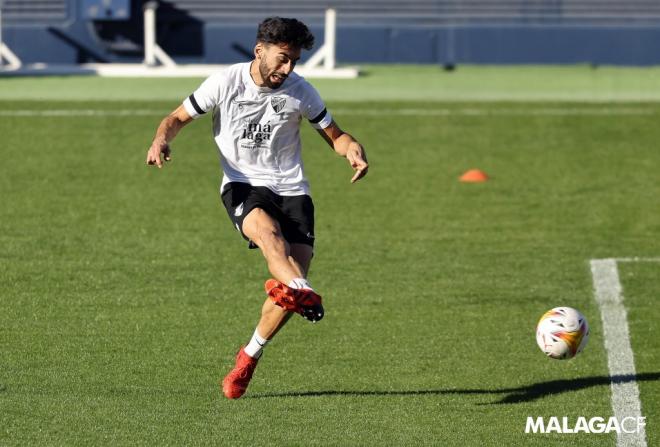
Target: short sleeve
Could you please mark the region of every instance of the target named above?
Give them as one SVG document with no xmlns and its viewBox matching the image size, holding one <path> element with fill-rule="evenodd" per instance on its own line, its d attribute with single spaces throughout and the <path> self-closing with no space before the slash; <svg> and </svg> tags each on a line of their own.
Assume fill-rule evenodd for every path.
<svg viewBox="0 0 660 447">
<path fill-rule="evenodd" d="M 306 82 L 306 89 L 301 106 L 301 110 L 303 117 L 307 119 L 312 125 L 314 128 L 321 129 L 328 127 L 332 122 L 332 118 L 319 94 L 315 88 Z"/>
<path fill-rule="evenodd" d="M 224 84 L 225 76 L 221 73 L 216 73 L 207 78 L 190 96 L 183 101 L 183 106 L 191 117 L 195 119 L 203 115 L 221 103 L 221 94 Z"/>
</svg>

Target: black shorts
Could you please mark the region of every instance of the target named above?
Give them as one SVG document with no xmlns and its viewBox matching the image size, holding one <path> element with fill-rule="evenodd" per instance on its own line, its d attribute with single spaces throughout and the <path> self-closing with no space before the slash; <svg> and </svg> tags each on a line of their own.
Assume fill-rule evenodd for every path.
<svg viewBox="0 0 660 447">
<path fill-rule="evenodd" d="M 290 243 L 299 243 L 314 246 L 314 207 L 311 197 L 307 195 L 289 196 L 279 196 L 266 187 L 254 186 L 247 183 L 237 182 L 232 182 L 225 185 L 221 195 L 223 203 L 233 224 L 245 239 L 250 242 L 249 248 L 258 248 L 255 244 L 246 237 L 242 230 L 243 220 L 248 213 L 256 208 L 262 209 L 279 223 L 285 240 Z"/>
</svg>

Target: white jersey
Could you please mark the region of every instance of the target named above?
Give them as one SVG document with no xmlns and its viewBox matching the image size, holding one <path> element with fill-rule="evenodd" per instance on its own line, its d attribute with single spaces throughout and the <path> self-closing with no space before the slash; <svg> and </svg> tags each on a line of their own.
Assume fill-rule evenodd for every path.
<svg viewBox="0 0 660 447">
<path fill-rule="evenodd" d="M 287 196 L 309 194 L 309 185 L 304 175 L 301 154 L 301 143 L 299 129 L 302 118 L 309 120 L 315 128 L 321 129 L 330 126 L 332 119 L 317 91 L 302 77 L 292 72 L 278 89 L 257 86 L 250 74 L 250 62 L 233 65 L 207 78 L 196 91 L 182 103 L 190 117 L 197 118 L 211 110 L 213 114 L 213 126 L 214 138 L 219 149 L 224 174 L 221 191 L 228 182 L 242 182 L 257 186 L 265 186 L 277 194 Z"/>
</svg>

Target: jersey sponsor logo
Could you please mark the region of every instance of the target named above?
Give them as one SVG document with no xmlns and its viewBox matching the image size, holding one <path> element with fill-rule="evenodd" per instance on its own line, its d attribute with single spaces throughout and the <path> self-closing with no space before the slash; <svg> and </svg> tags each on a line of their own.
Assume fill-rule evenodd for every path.
<svg viewBox="0 0 660 447">
<path fill-rule="evenodd" d="M 270 142 L 273 128 L 269 121 L 265 124 L 248 122 L 244 124 L 241 140 L 249 140 L 249 143 L 242 143 L 240 147 L 251 149 L 269 144 Z"/>
<path fill-rule="evenodd" d="M 276 96 L 271 98 L 271 105 L 273 109 L 276 113 L 278 113 L 283 109 L 286 104 L 286 97 Z"/>
</svg>

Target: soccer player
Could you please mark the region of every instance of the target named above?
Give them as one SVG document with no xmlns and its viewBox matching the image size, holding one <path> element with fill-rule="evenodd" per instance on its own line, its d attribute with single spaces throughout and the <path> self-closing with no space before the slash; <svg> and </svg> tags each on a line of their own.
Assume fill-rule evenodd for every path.
<svg viewBox="0 0 660 447">
<path fill-rule="evenodd" d="M 268 279 L 265 284 L 267 297 L 262 307 L 260 320 L 249 343 L 238 351 L 234 368 L 222 381 L 222 391 L 228 399 L 239 398 L 245 393 L 263 349 L 295 312 L 315 323 L 325 315 L 321 298 L 306 279 L 313 254 L 314 236 L 314 208 L 303 169 L 299 129 L 302 119 L 307 120 L 336 152 L 347 159 L 354 172 L 350 182 L 355 182 L 367 174 L 368 166 L 365 150 L 351 135 L 342 131 L 331 117 L 317 91 L 293 70 L 300 57 L 302 49 L 312 49 L 314 38 L 306 25 L 296 19 L 274 17 L 265 19 L 258 27 L 252 62 L 235 64 L 211 76 L 175 110 L 162 120 L 147 154 L 146 163 L 160 168 L 171 159 L 170 143 L 181 129 L 192 120 L 212 112 L 214 138 L 219 150 L 224 175 L 221 186 L 221 198 L 233 224 L 253 249 L 259 247 L 274 279 Z"/>
</svg>

